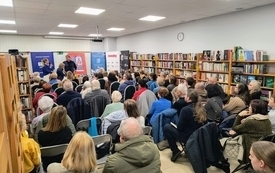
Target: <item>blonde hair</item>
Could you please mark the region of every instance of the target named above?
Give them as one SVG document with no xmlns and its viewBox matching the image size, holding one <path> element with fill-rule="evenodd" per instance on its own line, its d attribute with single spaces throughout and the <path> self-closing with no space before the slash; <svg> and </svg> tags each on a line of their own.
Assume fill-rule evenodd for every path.
<svg viewBox="0 0 275 173">
<path fill-rule="evenodd" d="M 26 118 L 24 114 L 20 111 L 18 113 L 18 117 L 19 127 L 21 132 L 26 130 L 27 129 Z"/>
<path fill-rule="evenodd" d="M 250 94 L 254 92 L 261 91 L 261 87 L 259 82 L 256 80 L 252 80 L 250 83 L 250 84 L 252 87 L 251 91 L 250 89 Z"/>
<path fill-rule="evenodd" d="M 74 79 L 74 75 L 71 71 L 67 71 L 66 75 L 67 79 L 72 81 Z"/>
<path fill-rule="evenodd" d="M 136 118 L 140 116 L 139 110 L 138 109 L 137 102 L 135 100 L 131 99 L 127 99 L 124 103 L 124 109 L 126 112 L 128 116 L 128 117 L 132 117 Z"/>
<path fill-rule="evenodd" d="M 122 97 L 121 93 L 118 91 L 113 91 L 112 95 L 111 96 L 112 101 L 116 103 L 121 101 Z"/>
<path fill-rule="evenodd" d="M 60 63 L 59 66 L 59 68 L 64 68 L 65 64 L 64 63 Z"/>
<path fill-rule="evenodd" d="M 251 149 L 256 157 L 260 160 L 261 160 L 267 165 L 270 170 L 274 172 L 275 170 L 275 143 L 274 143 L 267 141 L 257 141 L 252 144 Z"/>
<path fill-rule="evenodd" d="M 57 79 L 57 73 L 51 73 L 49 77 L 50 80 L 55 79 Z"/>
<path fill-rule="evenodd" d="M 39 83 L 41 80 L 40 76 L 34 76 L 33 79 L 34 82 Z"/>
<path fill-rule="evenodd" d="M 42 59 L 42 63 L 44 67 L 45 64 L 48 60 L 49 59 L 46 58 Z"/>
<path fill-rule="evenodd" d="M 83 131 L 78 131 L 73 137 L 70 142 L 68 146 L 61 162 L 62 165 L 69 171 L 71 171 L 77 173 L 86 173 L 93 172 L 96 168 L 97 163 L 96 162 L 96 158 L 95 145 L 93 140 L 87 133 Z"/>
<path fill-rule="evenodd" d="M 53 132 L 61 131 L 60 130 L 65 128 L 67 124 L 66 118 L 67 114 L 67 111 L 65 107 L 61 106 L 56 106 L 58 107 L 53 108 L 50 115 L 48 124 L 47 124 L 45 128 L 41 129 L 44 131 L 48 131 Z"/>
<path fill-rule="evenodd" d="M 165 78 L 161 77 L 158 77 L 157 80 L 157 84 L 160 86 L 164 86 L 165 84 Z"/>
</svg>

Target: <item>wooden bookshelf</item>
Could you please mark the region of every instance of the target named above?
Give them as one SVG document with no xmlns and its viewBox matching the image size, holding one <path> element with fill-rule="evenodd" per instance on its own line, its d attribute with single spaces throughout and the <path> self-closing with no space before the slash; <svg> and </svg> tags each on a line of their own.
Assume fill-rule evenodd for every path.
<svg viewBox="0 0 275 173">
<path fill-rule="evenodd" d="M 0 166 L 1 172 L 10 173 L 24 173 L 23 164 L 23 160 L 21 144 L 20 137 L 20 131 L 18 121 L 18 111 L 20 111 L 17 104 L 20 102 L 18 91 L 18 83 L 16 71 L 15 58 L 14 56 L 6 55 L 0 55 L 0 77 L 1 81 L 0 88 L 1 95 L 0 96 L 0 112 L 1 110 L 0 119 L 0 159 L 1 157 Z"/>
</svg>

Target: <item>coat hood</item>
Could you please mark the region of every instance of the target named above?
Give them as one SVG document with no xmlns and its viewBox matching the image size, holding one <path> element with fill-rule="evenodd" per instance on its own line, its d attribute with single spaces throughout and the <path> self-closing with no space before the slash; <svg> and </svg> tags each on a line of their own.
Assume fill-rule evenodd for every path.
<svg viewBox="0 0 275 173">
<path fill-rule="evenodd" d="M 250 119 L 261 120 L 265 120 L 269 119 L 269 116 L 267 115 L 257 114 L 253 114 L 255 115 L 252 115 L 246 118 L 246 120 Z"/>
<path fill-rule="evenodd" d="M 127 118 L 127 116 L 125 110 L 118 110 L 120 111 L 116 111 L 111 113 L 107 116 L 106 115 L 105 119 L 112 123 L 115 122 L 123 120 Z"/>
<path fill-rule="evenodd" d="M 128 80 L 123 83 L 129 85 L 134 85 L 134 81 L 132 80 Z"/>
<path fill-rule="evenodd" d="M 117 145 L 115 147 L 116 152 L 123 157 L 123 161 L 124 160 L 130 164 L 139 167 L 144 167 L 150 164 L 154 161 L 156 153 L 157 154 L 159 154 L 158 150 L 153 142 L 149 137 L 150 136 L 142 135 L 138 137 L 125 142 Z"/>
</svg>

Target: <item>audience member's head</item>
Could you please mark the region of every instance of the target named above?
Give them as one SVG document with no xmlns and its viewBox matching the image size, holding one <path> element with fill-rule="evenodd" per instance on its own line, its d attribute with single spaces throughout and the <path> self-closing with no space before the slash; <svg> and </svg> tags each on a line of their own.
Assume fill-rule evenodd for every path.
<svg viewBox="0 0 275 173">
<path fill-rule="evenodd" d="M 112 98 L 113 103 L 117 103 L 121 101 L 122 97 L 121 93 L 119 91 L 115 90 L 116 91 L 113 91 L 111 95 L 111 100 Z"/>
<path fill-rule="evenodd" d="M 139 79 L 138 82 L 139 88 L 147 88 L 147 85 L 145 80 L 141 79 Z"/>
<path fill-rule="evenodd" d="M 165 84 L 165 78 L 164 78 L 160 76 L 160 77 L 157 78 L 157 82 L 158 86 L 164 86 Z"/>
<path fill-rule="evenodd" d="M 219 96 L 221 95 L 220 91 L 218 87 L 218 85 L 214 84 L 208 84 L 206 88 L 207 93 L 207 97 L 210 98 L 214 97 Z"/>
<path fill-rule="evenodd" d="M 50 92 L 52 88 L 51 84 L 48 83 L 44 83 L 42 86 L 43 92 L 48 93 Z"/>
<path fill-rule="evenodd" d="M 169 83 L 175 85 L 177 85 L 177 80 L 176 76 L 170 75 L 169 78 Z"/>
<path fill-rule="evenodd" d="M 98 73 L 97 74 L 97 79 L 102 79 L 103 78 L 103 74 L 100 72 Z"/>
<path fill-rule="evenodd" d="M 132 77 L 132 75 L 130 73 L 126 72 L 123 76 L 123 80 L 133 80 Z"/>
<path fill-rule="evenodd" d="M 74 135 L 69 144 L 65 152 L 62 160 L 61 163 L 68 171 L 80 173 L 93 172 L 95 171 L 97 165 L 96 158 L 95 145 L 93 140 L 87 133 L 83 131 L 79 131 Z"/>
<path fill-rule="evenodd" d="M 208 80 L 208 84 L 217 84 L 217 78 L 215 77 L 209 77 Z"/>
<path fill-rule="evenodd" d="M 59 68 L 63 69 L 65 66 L 65 64 L 64 63 L 60 63 L 59 66 Z"/>
<path fill-rule="evenodd" d="M 167 75 L 166 73 L 162 71 L 160 74 L 160 77 L 164 78 L 165 79 L 166 79 Z"/>
<path fill-rule="evenodd" d="M 84 90 L 88 88 L 91 88 L 92 86 L 90 81 L 85 81 L 82 88 Z"/>
<path fill-rule="evenodd" d="M 252 144 L 250 151 L 250 155 L 249 157 L 251 161 L 252 166 L 255 171 L 270 173 L 275 172 L 275 143 L 267 141 L 257 141 Z"/>
<path fill-rule="evenodd" d="M 115 73 L 114 72 L 110 72 L 108 75 L 108 81 L 111 83 L 118 80 Z"/>
<path fill-rule="evenodd" d="M 70 55 L 66 55 L 65 58 L 66 56 L 66 61 L 70 62 L 71 60 L 71 59 Z"/>
<path fill-rule="evenodd" d="M 118 70 L 114 70 L 114 73 L 117 77 L 119 75 Z"/>
<path fill-rule="evenodd" d="M 71 80 L 71 82 L 74 78 L 74 74 L 70 71 L 67 71 L 66 75 L 67 79 Z"/>
<path fill-rule="evenodd" d="M 268 106 L 271 106 L 269 107 L 274 108 L 275 106 L 275 93 L 273 94 L 272 95 L 269 99 Z"/>
<path fill-rule="evenodd" d="M 35 77 L 36 76 L 40 77 L 40 72 L 35 72 L 33 73 L 32 73 L 31 77 Z"/>
<path fill-rule="evenodd" d="M 149 78 L 154 81 L 156 81 L 157 77 L 158 76 L 154 73 L 150 73 Z"/>
<path fill-rule="evenodd" d="M 66 91 L 73 91 L 73 85 L 71 80 L 66 79 L 66 80 L 63 81 L 63 89 Z"/>
<path fill-rule="evenodd" d="M 20 111 L 18 114 L 18 118 L 19 126 L 21 132 L 26 130 L 27 129 L 26 118 L 24 114 Z"/>
<path fill-rule="evenodd" d="M 205 89 L 205 86 L 203 82 L 198 82 L 200 83 L 195 84 L 195 88 L 194 89 L 199 92 L 202 91 L 206 90 Z"/>
<path fill-rule="evenodd" d="M 194 88 L 195 84 L 195 81 L 193 77 L 187 77 L 185 81 L 186 81 L 187 87 Z"/>
<path fill-rule="evenodd" d="M 250 106 L 249 109 L 249 113 L 250 115 L 255 114 L 259 114 L 266 115 L 268 114 L 268 110 L 267 103 L 264 101 L 260 99 L 253 99 L 255 100 L 251 100 Z"/>
<path fill-rule="evenodd" d="M 128 100 L 124 101 L 124 109 L 126 112 L 128 116 L 128 117 L 132 117 L 136 118 L 140 116 L 140 114 L 138 109 L 137 102 L 135 100 L 131 99 L 126 99 Z"/>
<path fill-rule="evenodd" d="M 250 92 L 251 93 L 261 91 L 261 87 L 259 82 L 257 80 L 253 80 L 249 83 L 248 88 Z"/>
<path fill-rule="evenodd" d="M 65 107 L 61 106 L 57 106 L 51 110 L 51 115 L 50 113 L 49 121 L 45 128 L 41 129 L 44 131 L 57 132 L 63 129 L 67 126 L 66 115 L 67 117 L 67 111 Z"/>
<path fill-rule="evenodd" d="M 57 79 L 57 73 L 51 73 L 49 77 L 49 80 L 52 80 Z"/>
<path fill-rule="evenodd" d="M 168 89 L 164 87 L 160 87 L 158 91 L 158 94 L 159 98 L 163 98 L 167 96 L 169 94 L 169 90 Z"/>
<path fill-rule="evenodd" d="M 42 88 L 44 88 L 42 86 L 44 85 L 42 84 L 48 83 L 46 81 L 42 80 L 39 81 L 39 86 L 37 87 Z"/>
<path fill-rule="evenodd" d="M 34 84 L 35 83 L 39 83 L 41 80 L 40 76 L 34 76 L 33 79 Z"/>
<path fill-rule="evenodd" d="M 135 79 L 139 77 L 140 77 L 140 73 L 138 72 L 134 72 L 134 75 Z"/>
<path fill-rule="evenodd" d="M 89 77 L 87 75 L 82 78 L 82 82 L 83 84 L 87 81 L 89 81 Z"/>
<path fill-rule="evenodd" d="M 248 87 L 246 84 L 242 83 L 238 83 L 235 88 L 235 91 L 238 97 L 239 97 L 244 101 L 246 105 L 249 105 L 250 101 L 250 97 Z"/>
<path fill-rule="evenodd" d="M 98 80 L 94 80 L 91 82 L 92 88 L 92 90 L 102 89 L 100 87 L 100 82 Z"/>
<path fill-rule="evenodd" d="M 121 122 L 119 133 L 120 137 L 120 142 L 122 143 L 132 139 L 138 137 L 143 134 L 143 129 L 139 122 L 134 118 L 132 117 L 130 117 Z"/>
<path fill-rule="evenodd" d="M 108 72 L 106 71 L 103 72 L 103 77 L 107 77 L 108 76 Z"/>
<path fill-rule="evenodd" d="M 179 84 L 176 89 L 176 91 L 175 89 L 177 97 L 182 98 L 184 98 L 186 96 L 187 92 L 187 86 L 183 84 Z"/>
<path fill-rule="evenodd" d="M 48 96 L 42 96 L 38 101 L 38 106 L 42 111 L 44 113 L 50 112 L 52 107 L 53 107 L 54 102 L 53 99 Z"/>
</svg>

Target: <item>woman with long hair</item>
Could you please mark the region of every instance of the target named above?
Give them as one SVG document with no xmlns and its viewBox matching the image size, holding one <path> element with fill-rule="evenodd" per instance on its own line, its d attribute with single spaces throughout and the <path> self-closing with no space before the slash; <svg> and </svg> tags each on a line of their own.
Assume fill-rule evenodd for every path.
<svg viewBox="0 0 275 173">
<path fill-rule="evenodd" d="M 137 119 L 141 126 L 145 126 L 145 120 L 143 116 L 140 116 L 140 113 L 138 109 L 137 102 L 135 100 L 131 99 L 127 99 L 124 103 L 124 109 L 128 117 L 132 117 L 136 119 Z"/>
<path fill-rule="evenodd" d="M 224 104 L 223 110 L 229 113 L 230 114 L 236 114 L 243 110 L 244 109 L 248 106 L 250 102 L 250 98 L 248 89 L 247 85 L 242 83 L 238 83 L 235 88 L 235 97 L 231 97 L 229 101 L 225 106 Z"/>
<path fill-rule="evenodd" d="M 62 172 L 67 173 L 71 172 L 74 173 L 92 173 L 96 172 L 96 168 L 97 164 L 96 159 L 95 145 L 93 140 L 86 132 L 82 131 L 76 133 L 70 142 L 65 152 L 62 160 L 61 163 L 53 163 L 48 166 L 47 171 L 49 173 L 58 173 Z"/>
<path fill-rule="evenodd" d="M 259 99 L 255 99 L 253 100 L 252 100 L 249 107 L 249 111 L 243 111 L 240 113 L 238 115 L 231 130 L 229 132 L 230 135 L 237 135 L 235 134 L 242 135 L 243 142 L 242 143 L 244 150 L 243 160 L 242 160 L 244 164 L 249 163 L 249 151 L 252 143 L 258 140 L 263 136 L 268 135 L 272 133 L 272 130 L 271 123 L 267 114 L 268 114 L 267 109 L 268 109 L 267 104 L 265 101 Z"/>
<path fill-rule="evenodd" d="M 181 152 L 178 148 L 176 142 L 179 141 L 183 142 L 185 144 L 193 132 L 203 126 L 207 121 L 206 112 L 203 107 L 201 103 L 200 101 L 199 103 L 199 97 L 198 92 L 194 90 L 188 93 L 187 94 L 186 99 L 185 99 L 188 105 L 182 108 L 179 116 L 179 120 L 177 125 L 167 124 L 164 127 L 164 135 L 168 142 L 172 153 L 171 162 L 175 162 L 181 153 Z"/>
<path fill-rule="evenodd" d="M 250 150 L 250 154 L 249 158 L 250 158 L 253 169 L 256 171 L 268 173 L 274 173 L 275 171 L 275 143 L 267 141 L 258 141 L 253 143 Z"/>
</svg>

